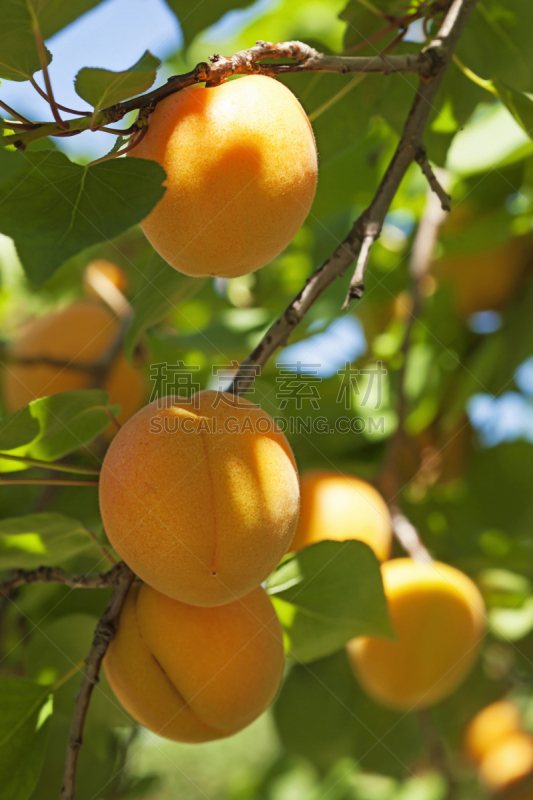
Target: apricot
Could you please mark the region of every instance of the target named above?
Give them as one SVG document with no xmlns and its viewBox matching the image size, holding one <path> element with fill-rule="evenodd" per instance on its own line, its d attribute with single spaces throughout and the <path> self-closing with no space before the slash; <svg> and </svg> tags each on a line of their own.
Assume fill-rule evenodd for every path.
<svg viewBox="0 0 533 800">
<path fill-rule="evenodd" d="M 385 706 L 399 710 L 421 708 L 434 704 L 453 692 L 472 666 L 478 652 L 485 625 L 484 603 L 478 589 L 468 577 L 456 569 L 439 562 L 422 564 L 406 558 L 385 562 L 381 567 L 385 593 L 392 623 L 397 639 L 393 641 L 372 637 L 360 637 L 348 643 L 347 648 L 352 667 L 364 688 L 372 697 Z"/>
<path fill-rule="evenodd" d="M 479 764 L 492 748 L 499 745 L 506 739 L 522 729 L 520 713 L 515 704 L 506 700 L 501 700 L 491 704 L 479 712 L 470 722 L 465 732 L 465 739 L 464 743 L 466 752 L 471 761 Z"/>
<path fill-rule="evenodd" d="M 112 343 L 118 329 L 118 321 L 103 305 L 88 300 L 75 303 L 60 311 L 37 318 L 30 322 L 20 336 L 8 350 L 9 361 L 4 368 L 4 396 L 8 410 L 15 411 L 37 398 L 71 390 L 91 388 L 93 378 L 90 373 L 78 367 L 93 363 L 103 356 Z M 116 359 L 102 388 L 109 393 L 111 402 L 121 406 L 119 420 L 122 424 L 141 406 L 145 398 L 147 387 L 140 371 L 130 366 L 122 352 Z M 65 367 L 43 364 L 28 364 L 16 363 L 18 359 L 37 359 L 41 357 L 67 362 Z"/>
<path fill-rule="evenodd" d="M 339 474 L 334 472 L 317 470 L 305 473 L 301 478 L 301 508 L 296 531 L 290 547 L 291 551 L 297 551 L 309 545 L 326 539 L 341 541 L 352 539 L 363 541 L 371 547 L 378 559 L 383 560 L 389 557 L 392 539 L 392 531 L 390 514 L 385 502 L 377 490 L 365 481 L 353 476 Z"/>
<path fill-rule="evenodd" d="M 483 759 L 480 766 L 480 777 L 483 783 L 491 789 L 500 791 L 522 781 L 533 772 L 533 738 L 525 733 L 521 732 L 515 732 L 505 738 L 489 750 Z"/>
<path fill-rule="evenodd" d="M 275 79 L 256 75 L 242 77 L 212 88 L 192 87 L 171 95 L 159 103 L 149 119 L 148 133 L 129 155 L 158 161 L 166 170 L 165 194 L 141 226 L 150 243 L 171 266 L 185 274 L 199 276 L 209 275 L 232 278 L 253 272 L 271 261 L 286 247 L 302 225 L 311 207 L 317 184 L 317 152 L 312 128 L 303 108 L 289 89 Z"/>
<path fill-rule="evenodd" d="M 116 435 L 105 457 L 99 484 L 101 513 L 108 537 L 116 551 L 145 582 L 177 600 L 199 606 L 217 606 L 243 596 L 259 585 L 275 567 L 289 546 L 297 520 L 299 500 L 298 474 L 289 444 L 268 414 L 247 401 L 222 393 L 202 391 L 186 402 L 166 398 L 163 402 L 156 401 L 140 410 Z"/>
<path fill-rule="evenodd" d="M 523 281 L 524 275 L 531 261 L 532 244 L 530 239 L 519 237 L 511 240 L 503 245 L 488 250 L 442 258 L 435 263 L 434 272 L 439 281 L 446 282 L 452 286 L 455 305 L 460 315 L 465 318 L 476 312 L 486 310 L 499 310 L 505 307 L 517 293 Z"/>
<path fill-rule="evenodd" d="M 180 742 L 204 742 L 232 735 L 254 721 L 272 702 L 281 681 L 284 659 L 281 627 L 268 595 L 260 586 L 239 600 L 216 608 L 200 608 L 176 601 L 145 585 L 133 586 L 128 595 L 120 617 L 118 632 L 105 655 L 104 666 L 109 682 L 121 704 L 137 721 L 159 735 Z"/>
</svg>

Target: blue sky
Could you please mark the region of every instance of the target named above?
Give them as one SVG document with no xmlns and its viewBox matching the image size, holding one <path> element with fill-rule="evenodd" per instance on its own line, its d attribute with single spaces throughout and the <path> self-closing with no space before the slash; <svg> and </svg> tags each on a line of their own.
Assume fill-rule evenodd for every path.
<svg viewBox="0 0 533 800">
<path fill-rule="evenodd" d="M 81 67 L 102 67 L 116 71 L 126 69 L 134 64 L 147 49 L 162 60 L 180 47 L 182 40 L 181 30 L 175 16 L 162 0 L 108 0 L 49 40 L 47 44 L 53 55 L 50 73 L 54 93 L 58 101 L 65 105 L 82 110 L 87 107 L 74 90 L 73 79 Z M 0 90 L 2 98 L 11 106 L 34 119 L 51 119 L 50 111 L 47 103 L 39 97 L 29 83 L 18 83 L 3 81 Z M 105 154 L 112 146 L 114 138 L 106 134 L 86 133 L 72 139 L 62 140 L 61 147 L 71 155 L 83 153 L 95 157 Z M 159 83 L 167 77 L 160 72 L 157 79 Z M 40 72 L 36 77 L 42 86 Z"/>
</svg>

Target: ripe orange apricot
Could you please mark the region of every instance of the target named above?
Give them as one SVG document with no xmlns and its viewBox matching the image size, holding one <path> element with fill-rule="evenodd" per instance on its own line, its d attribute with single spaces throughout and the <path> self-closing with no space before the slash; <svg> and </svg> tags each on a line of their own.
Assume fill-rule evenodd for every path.
<svg viewBox="0 0 533 800">
<path fill-rule="evenodd" d="M 306 218 L 315 194 L 317 178 L 317 152 L 311 125 L 302 107 L 289 89 L 275 79 L 258 75 L 242 77 L 212 88 L 192 87 L 171 95 L 159 103 L 150 117 L 148 133 L 130 155 L 158 161 L 166 171 L 166 193 L 141 226 L 154 248 L 175 269 L 189 275 L 209 275 L 231 278 L 250 273 L 270 262 L 288 245 Z"/>
<path fill-rule="evenodd" d="M 480 777 L 483 783 L 493 790 L 500 791 L 522 781 L 533 772 L 533 738 L 525 733 L 521 732 L 515 732 L 501 741 L 489 750 L 483 759 L 480 766 Z"/>
<path fill-rule="evenodd" d="M 101 513 L 107 534 L 115 550 L 145 582 L 173 598 L 199 606 L 213 606 L 227 603 L 248 593 L 266 579 L 287 550 L 296 525 L 299 501 L 298 475 L 290 447 L 284 435 L 265 412 L 245 400 L 213 391 L 202 391 L 188 401 L 155 402 L 140 410 L 116 435 L 105 457 L 99 484 Z"/>
<path fill-rule="evenodd" d="M 261 587 L 237 601 L 215 608 L 200 608 L 176 601 L 145 585 L 134 586 L 129 593 L 120 617 L 118 632 L 105 655 L 104 666 L 111 687 L 126 710 L 139 722 L 160 736 L 183 742 L 204 742 L 229 736 L 247 726 L 270 705 L 280 684 L 284 663 L 284 654 L 281 627 L 269 597 Z"/>
<path fill-rule="evenodd" d="M 4 395 L 7 408 L 11 411 L 15 411 L 37 398 L 71 390 L 90 388 L 92 379 L 90 372 L 78 369 L 78 365 L 87 365 L 95 362 L 106 352 L 118 330 L 118 321 L 104 306 L 89 300 L 74 303 L 61 311 L 43 316 L 30 322 L 20 336 L 8 350 L 10 360 L 4 368 Z M 119 354 L 102 388 L 109 393 L 111 402 L 121 405 L 119 420 L 122 424 L 141 406 L 145 398 L 147 388 L 141 372 L 129 365 L 124 354 Z M 43 364 L 28 364 L 16 363 L 18 359 L 37 359 L 41 357 L 49 358 L 68 363 L 65 367 Z"/>
<path fill-rule="evenodd" d="M 466 752 L 471 761 L 479 764 L 492 748 L 501 744 L 505 739 L 522 730 L 521 718 L 519 710 L 515 704 L 507 700 L 501 700 L 491 704 L 483 709 L 471 720 L 466 729 L 464 743 Z"/>
<path fill-rule="evenodd" d="M 352 539 L 363 541 L 371 547 L 378 559 L 385 560 L 390 554 L 392 531 L 390 514 L 385 502 L 376 489 L 366 482 L 356 477 L 323 470 L 305 472 L 301 478 L 301 508 L 297 526 L 290 550 L 297 551 L 309 545 L 326 539 L 341 541 Z"/>
<path fill-rule="evenodd" d="M 360 637 L 348 643 L 348 653 L 353 669 L 366 691 L 379 702 L 394 709 L 407 710 L 429 706 L 449 695 L 464 678 L 476 658 L 484 628 L 485 616 L 483 600 L 477 588 L 469 578 L 458 570 L 440 562 L 424 564 L 405 558 L 385 562 L 381 568 L 391 621 L 398 640 L 393 641 L 372 637 Z"/>
</svg>

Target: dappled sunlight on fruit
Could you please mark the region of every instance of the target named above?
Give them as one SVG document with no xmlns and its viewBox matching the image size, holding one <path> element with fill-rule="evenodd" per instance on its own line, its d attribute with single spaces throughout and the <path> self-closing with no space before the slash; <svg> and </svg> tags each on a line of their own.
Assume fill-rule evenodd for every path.
<svg viewBox="0 0 533 800">
<path fill-rule="evenodd" d="M 187 402 L 152 403 L 136 414 L 115 437 L 106 455 L 100 479 L 100 506 L 106 532 L 113 546 L 142 579 L 159 590 L 184 602 L 208 606 L 227 603 L 249 592 L 267 578 L 287 550 L 295 528 L 299 504 L 298 475 L 290 447 L 284 435 L 265 412 L 247 401 L 205 390 Z"/>
<path fill-rule="evenodd" d="M 284 662 L 281 627 L 271 602 L 261 586 L 239 600 L 217 608 L 200 608 L 178 602 L 143 584 L 131 589 L 121 614 L 118 634 L 109 647 L 104 664 L 109 683 L 125 709 L 139 722 L 160 736 L 183 742 L 204 742 L 229 736 L 247 726 L 269 707 L 280 684 Z"/>
<path fill-rule="evenodd" d="M 329 539 L 340 541 L 354 539 L 362 541 L 369 545 L 380 560 L 384 560 L 389 557 L 392 540 L 392 531 L 390 514 L 385 502 L 377 490 L 368 483 L 354 476 L 328 471 L 317 470 L 302 474 L 301 482 L 301 509 L 296 530 L 290 549 L 296 551 L 316 542 Z"/>
<path fill-rule="evenodd" d="M 473 582 L 465 575 L 454 568 L 439 562 L 424 564 L 403 558 L 385 562 L 382 566 L 382 575 L 392 624 L 398 641 L 389 641 L 372 637 L 361 637 L 350 642 L 347 649 L 355 674 L 371 696 L 384 705 L 399 710 L 410 710 L 432 705 L 450 694 L 466 676 L 478 654 L 485 626 L 485 611 L 482 597 Z"/>
<path fill-rule="evenodd" d="M 152 245 L 171 266 L 188 275 L 211 275 L 230 278 L 250 273 L 270 262 L 289 244 L 306 218 L 315 194 L 317 175 L 317 156 L 313 133 L 306 115 L 295 96 L 280 82 L 266 76 L 246 76 L 212 88 L 193 87 L 172 95 L 161 102 L 151 116 L 148 134 L 131 153 L 133 157 L 157 160 L 167 172 L 165 195 L 141 225 Z"/>
</svg>

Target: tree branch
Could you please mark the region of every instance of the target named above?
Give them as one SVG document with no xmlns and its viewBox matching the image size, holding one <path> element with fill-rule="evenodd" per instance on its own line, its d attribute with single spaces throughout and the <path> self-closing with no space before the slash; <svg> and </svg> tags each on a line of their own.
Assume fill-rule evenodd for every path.
<svg viewBox="0 0 533 800">
<path fill-rule="evenodd" d="M 416 157 L 417 162 L 420 166 L 431 188 L 437 195 L 441 203 L 442 211 L 451 212 L 451 198 L 439 182 L 430 165 L 425 148 L 421 147 Z"/>
<path fill-rule="evenodd" d="M 48 136 L 65 135 L 64 125 L 69 128 L 68 136 L 86 130 L 99 128 L 121 120 L 129 112 L 138 110 L 144 120 L 160 101 L 172 94 L 195 84 L 204 82 L 209 86 L 219 85 L 234 75 L 260 74 L 272 77 L 283 74 L 302 72 L 327 72 L 344 74 L 355 73 L 416 73 L 429 77 L 439 64 L 440 52 L 436 48 L 419 53 L 394 56 L 379 54 L 370 57 L 334 56 L 320 53 L 313 48 L 301 42 L 270 43 L 260 41 L 254 47 L 241 51 L 230 57 L 226 57 L 215 54 L 210 58 L 210 62 L 201 62 L 190 72 L 169 78 L 167 83 L 150 92 L 103 109 L 94 114 L 89 114 L 65 123 L 36 123 L 32 130 L 5 137 L 5 142 L 23 150 L 30 142 Z M 272 64 L 258 63 L 266 58 L 277 59 L 291 59 L 290 63 Z M 47 86 L 46 96 L 49 102 L 51 96 Z M 52 109 L 57 113 L 58 105 L 54 102 Z"/>
<path fill-rule="evenodd" d="M 410 165 L 415 161 L 423 146 L 423 134 L 435 97 L 458 42 L 477 0 L 453 0 L 436 38 L 422 53 L 434 61 L 434 68 L 430 76 L 423 73 L 400 140 L 392 159 L 370 205 L 355 222 L 350 232 L 329 258 L 311 276 L 304 287 L 268 331 L 255 349 L 242 365 L 227 391 L 236 394 L 244 394 L 253 382 L 256 372 L 250 369 L 250 365 L 263 366 L 278 348 L 285 344 L 293 330 L 302 320 L 309 309 L 334 280 L 343 275 L 352 262 L 359 257 L 365 237 L 377 238 L 391 203 Z M 358 284 L 362 283 L 364 275 L 358 276 Z"/>
<path fill-rule="evenodd" d="M 0 597 L 8 596 L 21 585 L 47 582 L 61 584 L 73 588 L 87 588 L 96 589 L 114 586 L 124 570 L 121 562 L 106 573 L 96 574 L 74 575 L 64 572 L 61 568 L 42 566 L 34 570 L 26 570 L 20 569 L 15 571 L 12 576 L 0 582 Z"/>
<path fill-rule="evenodd" d="M 431 563 L 433 560 L 429 552 L 423 543 L 416 529 L 412 524 L 401 512 L 396 506 L 390 506 L 392 522 L 393 532 L 403 548 L 411 558 L 419 563 Z"/>
<path fill-rule="evenodd" d="M 8 453 L 0 452 L 0 460 L 5 460 L 12 461 L 16 463 L 24 464 L 30 467 L 38 467 L 49 470 L 69 473 L 99 476 L 100 472 L 98 468 L 86 466 L 71 465 L 60 462 L 50 462 L 23 456 L 18 456 Z"/>
<path fill-rule="evenodd" d="M 68 740 L 67 753 L 61 796 L 61 800 L 71 800 L 75 797 L 77 764 L 79 752 L 82 745 L 84 726 L 93 690 L 99 679 L 99 674 L 103 659 L 110 643 L 116 634 L 119 616 L 128 592 L 134 580 L 134 574 L 124 562 L 120 562 L 111 572 L 115 578 L 114 583 L 115 589 L 107 607 L 96 627 L 91 649 L 87 658 L 84 676 L 76 697 L 74 713 Z"/>
<path fill-rule="evenodd" d="M 68 479 L 40 478 L 0 478 L 0 489 L 2 486 L 17 485 L 35 485 L 58 486 L 79 486 L 98 487 L 98 480 Z"/>
</svg>

